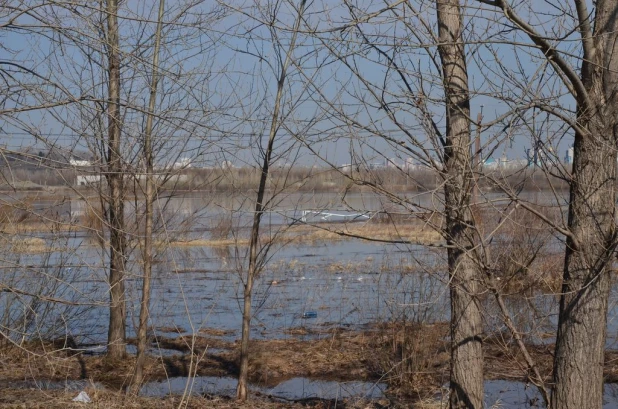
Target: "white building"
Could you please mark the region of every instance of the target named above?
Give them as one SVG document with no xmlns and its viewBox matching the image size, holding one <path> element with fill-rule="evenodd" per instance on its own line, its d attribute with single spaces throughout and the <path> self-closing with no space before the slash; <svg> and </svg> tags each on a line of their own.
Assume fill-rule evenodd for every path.
<svg viewBox="0 0 618 409">
<path fill-rule="evenodd" d="M 347 163 L 346 164 L 342 164 L 340 167 L 341 172 L 346 173 L 351 173 L 352 171 L 352 165 Z"/>
<path fill-rule="evenodd" d="M 80 167 L 87 167 L 92 166 L 92 161 L 74 159 L 70 159 L 69 162 L 71 166 Z"/>
<path fill-rule="evenodd" d="M 95 185 L 100 184 L 102 180 L 102 176 L 100 175 L 77 175 L 76 180 L 76 186 L 84 186 Z"/>
<path fill-rule="evenodd" d="M 192 160 L 189 158 L 181 158 L 173 164 L 172 168 L 175 169 L 181 169 L 190 168 L 192 165 Z"/>
<path fill-rule="evenodd" d="M 564 162 L 567 164 L 571 164 L 573 163 L 574 153 L 574 147 L 572 146 L 566 150 L 565 155 Z"/>
</svg>

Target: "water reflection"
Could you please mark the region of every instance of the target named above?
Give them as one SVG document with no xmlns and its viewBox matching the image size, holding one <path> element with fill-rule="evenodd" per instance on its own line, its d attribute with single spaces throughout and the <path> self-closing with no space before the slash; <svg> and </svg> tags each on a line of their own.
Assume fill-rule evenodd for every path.
<svg viewBox="0 0 618 409">
<path fill-rule="evenodd" d="M 541 397 L 536 388 L 532 385 L 521 382 L 517 382 L 497 380 L 485 381 L 485 407 L 490 408 L 521 409 L 532 408 L 541 408 L 545 407 Z M 618 409 L 618 384 L 604 384 L 603 409 Z"/>
<path fill-rule="evenodd" d="M 382 397 L 386 388 L 385 384 L 370 382 L 342 382 L 315 380 L 304 378 L 293 378 L 280 383 L 273 387 L 268 387 L 256 385 L 250 385 L 250 391 L 259 392 L 278 398 L 293 400 L 309 398 L 317 398 L 330 400 L 357 397 L 372 399 L 378 399 Z M 237 383 L 237 378 L 219 377 L 197 377 L 193 378 L 177 377 L 158 382 L 151 382 L 143 386 L 140 394 L 144 396 L 162 397 L 171 394 L 182 394 L 186 391 L 195 395 L 212 394 L 234 396 Z"/>
</svg>

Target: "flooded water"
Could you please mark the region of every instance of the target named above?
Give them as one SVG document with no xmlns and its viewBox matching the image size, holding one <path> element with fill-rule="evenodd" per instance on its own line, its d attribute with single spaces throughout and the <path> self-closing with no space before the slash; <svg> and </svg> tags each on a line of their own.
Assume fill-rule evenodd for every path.
<svg viewBox="0 0 618 409">
<path fill-rule="evenodd" d="M 486 408 L 522 409 L 535 408 L 544 408 L 543 400 L 537 390 L 533 385 L 517 382 L 496 380 L 485 382 L 485 404 Z M 618 384 L 605 384 L 604 388 L 603 403 L 603 409 L 618 409 Z"/>
<path fill-rule="evenodd" d="M 293 378 L 280 383 L 273 387 L 250 385 L 250 390 L 271 396 L 275 398 L 294 400 L 309 398 L 317 398 L 331 400 L 355 397 L 371 399 L 378 399 L 382 397 L 386 388 L 386 384 L 367 382 L 340 382 L 306 379 L 308 378 Z M 193 378 L 177 377 L 164 381 L 147 383 L 142 389 L 140 393 L 145 396 L 161 397 L 170 394 L 182 394 L 186 393 L 195 395 L 214 394 L 230 396 L 235 396 L 236 392 L 237 379 L 225 377 L 197 377 Z"/>
<path fill-rule="evenodd" d="M 407 246 L 349 240 L 324 243 L 314 242 L 277 248 L 271 254 L 268 264 L 256 284 L 253 306 L 255 311 L 252 337 L 257 339 L 286 337 L 301 326 L 309 334 L 340 326 L 355 328 L 378 321 L 436 322 L 449 319 L 444 253 L 441 249 L 432 250 L 418 246 Z M 2 283 L 30 294 L 41 294 L 67 303 L 48 303 L 21 295 L 2 294 L 4 328 L 19 328 L 16 334 L 63 336 L 68 333 L 79 344 L 101 344 L 106 338 L 109 295 L 106 281 L 107 247 L 102 248 L 90 237 L 80 230 L 63 236 L 43 236 L 47 247 L 59 250 L 47 254 L 15 253 L 5 258 L 1 266 Z M 238 338 L 241 324 L 241 278 L 239 274 L 246 247 L 171 247 L 156 254 L 151 312 L 151 327 L 177 328 L 180 333 L 193 334 L 204 328 L 225 331 L 224 339 L 232 341 Z M 540 292 L 506 297 L 512 318 L 527 340 L 533 342 L 551 342 L 557 319 L 557 297 Z M 128 264 L 127 291 L 128 299 L 128 335 L 132 335 L 137 320 L 140 295 L 139 250 L 134 249 Z M 608 348 L 618 348 L 618 288 L 613 287 L 608 325 Z M 171 208 L 177 214 L 193 215 L 200 198 L 179 199 Z M 501 316 L 489 301 L 485 319 L 489 331 L 501 327 Z M 196 237 L 208 237 L 208 233 L 197 228 L 207 224 L 207 218 L 193 224 Z M 356 204 L 366 201 L 378 208 L 379 200 L 366 200 L 359 196 Z M 186 210 L 180 210 L 184 202 L 192 204 Z"/>
<path fill-rule="evenodd" d="M 425 322 L 445 319 L 445 296 L 443 272 L 436 272 L 437 257 L 422 248 L 369 243 L 358 241 L 341 241 L 333 243 L 320 243 L 274 248 L 264 271 L 256 284 L 253 306 L 255 311 L 252 338 L 286 337 L 286 331 L 298 327 L 316 330 L 331 326 L 353 327 L 377 321 L 405 318 Z M 69 335 L 79 344 L 102 344 L 106 340 L 109 297 L 107 279 L 108 248 L 90 233 L 77 229 L 60 235 L 38 234 L 47 248 L 58 250 L 44 254 L 35 254 L 27 251 L 15 254 L 1 263 L 2 283 L 30 294 L 41 294 L 67 303 L 61 304 L 34 302 L 23 296 L 3 295 L 4 328 L 19 328 L 15 336 L 47 334 L 51 337 Z M 241 271 L 246 260 L 246 247 L 174 247 L 156 251 L 150 326 L 178 328 L 179 332 L 193 334 L 204 328 L 226 331 L 226 340 L 236 340 L 241 323 Z M 164 229 L 167 239 L 210 239 L 222 219 L 228 218 L 240 235 L 251 217 L 251 200 L 243 195 L 198 195 L 161 199 L 157 205 L 159 229 Z M 311 209 L 330 209 L 343 218 L 358 209 L 364 213 L 383 210 L 386 204 L 374 194 L 347 194 L 344 204 L 340 195 L 328 194 L 291 194 L 282 198 L 264 220 L 264 231 L 268 234 L 279 226 L 298 222 L 304 215 L 306 220 L 324 215 Z M 135 244 L 127 264 L 128 334 L 132 336 L 137 320 L 141 286 L 139 249 Z M 54 214 L 79 224 L 91 209 L 85 200 L 74 199 L 61 201 L 38 201 L 32 204 L 37 212 Z M 130 223 L 140 211 L 138 203 L 127 202 L 127 217 Z M 432 195 L 412 195 L 423 207 L 432 205 Z"/>
<path fill-rule="evenodd" d="M 331 328 L 364 328 L 370 323 L 399 321 L 430 323 L 449 320 L 448 289 L 443 249 L 375 243 L 356 240 L 329 241 L 274 247 L 266 267 L 256 283 L 253 302 L 252 339 L 267 339 L 293 337 L 304 339 L 323 336 Z M 1 324 L 11 337 L 70 337 L 93 354 L 103 353 L 107 334 L 109 290 L 106 280 L 107 248 L 82 229 L 61 235 L 36 234 L 52 252 L 8 251 L 0 266 L 1 283 L 20 291 L 0 294 Z M 185 246 L 156 249 L 150 318 L 153 335 L 170 337 L 216 330 L 220 340 L 235 341 L 240 337 L 242 292 L 241 270 L 245 259 L 246 246 L 198 247 Z M 251 217 L 251 201 L 241 195 L 227 198 L 181 197 L 168 200 L 160 206 L 160 228 L 165 230 L 170 238 L 211 239 L 222 218 L 228 217 L 240 233 Z M 349 195 L 345 207 L 340 196 L 333 194 L 315 196 L 297 194 L 286 197 L 265 219 L 265 231 L 272 232 L 279 226 L 317 218 L 322 222 L 324 208 L 341 219 L 382 210 L 387 205 L 374 195 Z M 533 291 L 506 298 L 511 317 L 528 342 L 552 342 L 557 320 L 558 297 Z M 360 382 L 342 383 L 295 378 L 270 388 L 254 384 L 253 391 L 290 399 L 313 397 L 334 399 L 352 396 L 382 397 L 385 385 Z M 192 393 L 234 394 L 236 379 L 196 377 L 188 385 L 185 377 L 145 385 L 142 394 L 152 396 L 162 396 L 169 393 L 184 393 L 187 386 Z M 541 406 L 535 390 L 517 382 L 487 381 L 486 407 L 524 408 Z M 139 312 L 140 284 L 139 250 L 136 245 L 128 262 L 127 290 L 128 300 L 128 335 L 133 336 Z M 40 211 L 55 211 L 74 221 L 84 217 L 87 210 L 83 201 L 71 200 L 47 207 L 40 203 L 35 206 Z M 614 286 L 610 303 L 607 348 L 618 348 L 618 288 Z M 504 330 L 501 315 L 487 296 L 485 322 L 488 332 Z M 618 408 L 618 386 L 606 385 L 604 408 Z M 439 201 L 430 195 L 410 197 L 423 209 L 439 208 Z M 174 355 L 177 351 L 152 349 L 152 355 Z M 136 209 L 128 211 L 133 218 Z M 43 388 L 57 387 L 51 383 Z"/>
<path fill-rule="evenodd" d="M 254 299 L 253 337 L 259 339 L 285 337 L 288 330 L 300 327 L 316 331 L 342 326 L 354 329 L 372 322 L 407 319 L 416 322 L 432 322 L 444 320 L 446 312 L 444 278 L 441 274 L 424 272 L 408 273 L 414 253 L 391 246 L 345 242 L 288 248 L 277 253 L 256 284 Z M 157 264 L 152 291 L 151 324 L 154 328 L 178 328 L 180 333 L 196 333 L 201 329 L 212 328 L 225 332 L 224 340 L 237 339 L 241 321 L 242 288 L 239 274 L 231 269 L 220 249 L 189 248 L 180 250 L 171 257 L 173 261 Z M 104 271 L 97 272 L 80 267 L 70 267 L 65 278 L 76 291 L 74 295 L 92 304 L 70 323 L 71 335 L 88 344 L 105 342 L 107 313 Z M 139 279 L 130 279 L 127 284 L 131 302 L 129 318 L 130 332 L 138 313 Z M 423 257 L 428 264 L 428 256 L 419 250 L 418 257 Z"/>
<path fill-rule="evenodd" d="M 87 380 L 76 380 L 54 381 L 43 379 L 38 380 L 16 381 L 4 382 L 0 382 L 0 389 L 26 389 L 49 390 L 63 390 L 71 392 L 78 392 L 87 388 L 96 389 L 105 389 L 105 386 L 100 383 Z"/>
</svg>

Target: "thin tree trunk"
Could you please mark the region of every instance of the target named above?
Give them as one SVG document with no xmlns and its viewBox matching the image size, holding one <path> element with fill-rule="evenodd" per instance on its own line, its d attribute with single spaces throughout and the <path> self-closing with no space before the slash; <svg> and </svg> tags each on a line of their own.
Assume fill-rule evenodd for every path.
<svg viewBox="0 0 618 409">
<path fill-rule="evenodd" d="M 578 124 L 580 128 L 575 137 L 568 225 L 570 234 L 567 241 L 554 364 L 554 389 L 551 401 L 552 409 L 600 409 L 603 404 L 603 373 L 609 292 L 611 282 L 610 271 L 616 247 L 616 177 L 618 129 L 618 27 L 618 0 L 601 0 L 596 3 L 594 33 L 590 32 L 589 15 L 584 1 L 575 1 L 580 19 L 584 56 L 581 69 L 582 83 L 586 89 L 587 95 L 575 95 L 578 102 Z"/>
<path fill-rule="evenodd" d="M 109 274 L 110 296 L 110 319 L 108 333 L 108 358 L 124 358 L 126 351 L 126 308 L 124 274 L 126 245 L 124 215 L 124 181 L 121 147 L 120 84 L 120 64 L 118 22 L 117 16 L 118 10 L 118 0 L 107 0 L 107 24 L 108 84 L 109 99 L 107 104 L 108 124 L 108 152 L 106 176 L 109 187 L 109 198 L 108 219 L 110 231 L 110 270 Z"/>
<path fill-rule="evenodd" d="M 243 292 L 244 299 L 240 359 L 240 366 L 237 390 L 237 399 L 244 402 L 247 398 L 248 390 L 248 374 L 250 333 L 252 292 L 254 281 L 261 269 L 257 260 L 261 219 L 264 211 L 264 198 L 274 144 L 280 124 L 279 119 L 281 102 L 288 68 L 291 62 L 292 55 L 305 6 L 307 0 L 301 0 L 290 44 L 277 83 L 277 92 L 271 120 L 268 144 L 264 155 L 260 180 L 256 201 L 254 216 L 250 240 L 249 255 L 249 264 Z"/>
<path fill-rule="evenodd" d="M 470 206 L 470 199 L 473 179 L 470 150 L 471 136 L 470 125 L 470 107 L 467 70 L 464 47 L 462 41 L 462 19 L 458 0 L 436 1 L 439 30 L 439 53 L 441 57 L 446 104 L 447 121 L 445 155 L 444 162 L 446 175 L 445 192 L 446 233 L 448 246 L 448 266 L 450 277 L 451 317 L 451 359 L 450 382 L 450 405 L 452 409 L 467 408 L 481 409 L 483 405 L 483 377 L 482 320 L 479 301 L 477 297 L 479 289 L 479 267 L 473 256 L 475 240 L 474 223 Z"/>
<path fill-rule="evenodd" d="M 149 99 L 149 104 L 143 144 L 143 153 L 145 161 L 145 220 L 142 256 L 143 266 L 143 279 L 138 332 L 137 336 L 138 340 L 136 361 L 131 389 L 133 393 L 137 394 L 143 381 L 143 370 L 146 356 L 147 342 L 147 333 L 151 287 L 152 263 L 152 246 L 153 222 L 154 214 L 153 209 L 156 196 L 155 186 L 153 178 L 154 171 L 152 143 L 152 136 L 153 120 L 156 101 L 159 76 L 158 71 L 160 47 L 165 1 L 160 0 L 153 56 L 153 68 Z"/>
</svg>

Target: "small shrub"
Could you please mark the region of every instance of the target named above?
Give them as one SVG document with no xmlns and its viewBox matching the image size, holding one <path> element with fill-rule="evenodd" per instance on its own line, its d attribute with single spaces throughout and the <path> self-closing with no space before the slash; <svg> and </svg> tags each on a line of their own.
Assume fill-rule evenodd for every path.
<svg viewBox="0 0 618 409">
<path fill-rule="evenodd" d="M 230 216 L 224 215 L 216 221 L 214 225 L 211 229 L 211 238 L 214 240 L 223 240 L 228 239 L 232 231 L 233 226 L 232 217 Z"/>
</svg>

